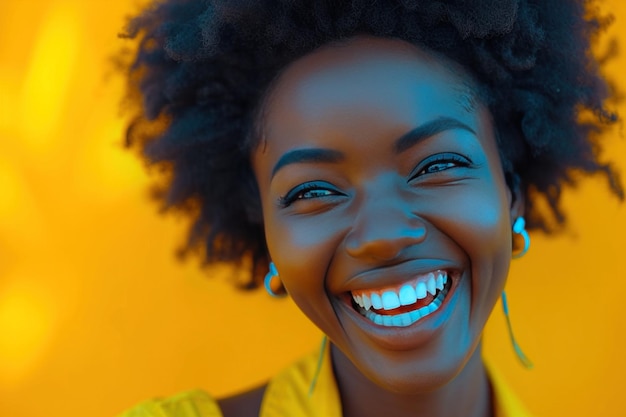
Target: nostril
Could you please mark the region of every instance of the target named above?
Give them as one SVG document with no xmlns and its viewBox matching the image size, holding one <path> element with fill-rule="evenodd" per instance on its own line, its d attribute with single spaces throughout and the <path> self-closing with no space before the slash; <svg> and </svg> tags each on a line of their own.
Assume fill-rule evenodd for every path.
<svg viewBox="0 0 626 417">
<path fill-rule="evenodd" d="M 352 233 L 347 236 L 346 241 L 346 250 L 349 255 L 356 258 L 367 258 L 386 261 L 392 260 L 398 257 L 405 248 L 418 244 L 425 240 L 426 236 L 426 227 L 422 227 L 400 230 L 383 230 L 378 234 Z"/>
<path fill-rule="evenodd" d="M 427 231 L 427 222 L 414 212 L 413 212 L 409 203 L 391 191 L 364 200 L 359 207 L 349 232 L 345 237 L 345 247 L 349 255 L 356 258 L 368 258 L 374 260 L 392 261 L 398 257 L 405 248 L 418 244 L 426 239 Z"/>
</svg>

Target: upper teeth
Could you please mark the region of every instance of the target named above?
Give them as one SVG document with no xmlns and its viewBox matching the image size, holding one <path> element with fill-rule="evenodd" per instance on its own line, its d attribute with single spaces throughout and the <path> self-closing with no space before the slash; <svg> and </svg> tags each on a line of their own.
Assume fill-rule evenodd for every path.
<svg viewBox="0 0 626 417">
<path fill-rule="evenodd" d="M 357 304 L 366 310 L 368 310 L 372 307 L 379 310 L 392 310 L 401 306 L 405 306 L 413 304 L 418 300 L 423 299 L 429 294 L 434 296 L 437 290 L 443 290 L 444 286 L 447 282 L 447 272 L 438 270 L 417 277 L 399 286 L 389 287 L 373 290 L 362 290 L 352 291 L 352 297 Z"/>
</svg>

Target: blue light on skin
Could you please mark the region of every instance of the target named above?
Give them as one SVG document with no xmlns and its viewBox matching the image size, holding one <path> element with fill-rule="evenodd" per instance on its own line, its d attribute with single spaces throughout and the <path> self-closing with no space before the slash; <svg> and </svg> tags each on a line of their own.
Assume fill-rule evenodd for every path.
<svg viewBox="0 0 626 417">
<path fill-rule="evenodd" d="M 401 416 L 486 415 L 490 405 L 489 386 L 480 354 L 481 333 L 505 283 L 511 257 L 511 219 L 522 215 L 522 198 L 513 199 L 504 179 L 490 114 L 480 103 L 468 108 L 463 92 L 473 81 L 451 63 L 399 40 L 360 37 L 319 49 L 290 65 L 280 76 L 266 100 L 262 127 L 265 139 L 251 156 L 261 195 L 268 248 L 284 285 L 299 308 L 330 338 L 335 372 L 345 415 L 388 415 Z M 448 270 L 453 281 L 441 308 L 408 328 L 378 327 L 361 316 L 350 304 L 350 291 L 396 285 L 435 268 Z"/>
</svg>

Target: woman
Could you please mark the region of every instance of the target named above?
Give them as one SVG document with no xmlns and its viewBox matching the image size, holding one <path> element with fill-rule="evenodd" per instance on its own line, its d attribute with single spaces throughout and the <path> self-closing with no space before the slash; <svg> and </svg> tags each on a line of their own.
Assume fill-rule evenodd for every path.
<svg viewBox="0 0 626 417">
<path fill-rule="evenodd" d="M 272 294 L 286 292 L 330 340 L 318 358 L 307 358 L 258 389 L 217 402 L 199 391 L 144 404 L 124 415 L 211 416 L 341 415 L 346 416 L 528 416 L 481 356 L 481 336 L 484 325 L 503 289 L 512 257 L 529 250 L 526 229 L 549 228 L 564 221 L 558 202 L 563 184 L 572 184 L 578 172 L 606 174 L 616 195 L 624 194 L 611 167 L 598 162 L 598 131 L 617 119 L 605 107 L 606 89 L 589 50 L 589 38 L 599 26 L 580 2 L 526 2 L 356 1 L 346 2 L 247 1 L 227 2 L 175 1 L 157 3 L 130 23 L 128 35 L 142 40 L 130 72 L 131 92 L 143 100 L 143 108 L 129 126 L 129 143 L 138 145 L 148 160 L 166 167 L 171 179 L 161 195 L 167 205 L 186 209 L 195 219 L 188 247 L 204 246 L 207 261 L 250 262 L 253 288 L 267 271 L 265 286 Z M 546 199 L 552 212 L 539 212 L 538 200 Z"/>
</svg>

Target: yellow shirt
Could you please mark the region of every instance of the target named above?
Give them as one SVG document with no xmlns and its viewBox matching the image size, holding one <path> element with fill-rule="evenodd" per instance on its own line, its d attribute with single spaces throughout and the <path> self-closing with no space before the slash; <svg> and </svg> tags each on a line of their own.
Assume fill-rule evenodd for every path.
<svg viewBox="0 0 626 417">
<path fill-rule="evenodd" d="M 311 354 L 280 373 L 270 381 L 263 398 L 259 417 L 341 417 L 341 405 L 338 391 L 332 370 L 329 349 L 326 349 L 314 391 L 309 396 L 309 389 L 317 367 L 318 353 Z M 206 392 L 197 390 L 182 393 L 168 398 L 148 401 L 124 413 L 120 417 L 223 417 L 215 400 Z M 505 384 L 501 377 L 491 369 L 488 370 L 493 389 L 495 408 L 495 417 L 532 417 Z"/>
</svg>

